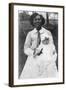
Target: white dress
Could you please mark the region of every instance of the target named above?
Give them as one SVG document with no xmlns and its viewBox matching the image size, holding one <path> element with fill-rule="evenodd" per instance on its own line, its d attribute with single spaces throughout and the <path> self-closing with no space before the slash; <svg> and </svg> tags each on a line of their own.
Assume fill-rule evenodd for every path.
<svg viewBox="0 0 66 90">
<path fill-rule="evenodd" d="M 45 46 L 42 42 L 42 40 L 46 39 L 44 38 L 48 36 L 49 40 L 51 36 L 45 33 L 43 34 L 41 34 L 41 42 L 39 46 L 36 50 L 40 50 L 40 52 L 42 48 L 42 53 L 41 54 L 34 57 L 33 55 L 28 56 L 27 60 L 26 61 L 25 65 L 21 74 L 20 78 L 25 79 L 29 79 L 32 78 L 30 79 L 35 78 L 43 78 L 52 77 L 56 77 L 57 71 L 56 63 L 57 55 L 54 43 L 52 42 L 51 44 L 50 42 L 46 45 Z"/>
</svg>

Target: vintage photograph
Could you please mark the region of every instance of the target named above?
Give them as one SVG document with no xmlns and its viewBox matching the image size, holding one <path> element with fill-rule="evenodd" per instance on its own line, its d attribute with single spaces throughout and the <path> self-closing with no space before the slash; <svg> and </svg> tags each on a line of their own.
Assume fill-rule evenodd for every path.
<svg viewBox="0 0 66 90">
<path fill-rule="evenodd" d="M 64 46 L 64 6 L 55 6 L 47 5 L 29 4 L 20 4 L 12 3 L 10 4 L 9 5 L 9 86 L 19 86 L 42 85 L 63 84 L 64 82 Z"/>
<path fill-rule="evenodd" d="M 19 77 L 20 79 L 33 78 L 43 78 L 56 77 L 58 72 L 58 13 L 51 12 L 47 12 L 35 11 L 37 12 L 31 11 L 20 11 L 18 12 L 19 20 Z"/>
</svg>

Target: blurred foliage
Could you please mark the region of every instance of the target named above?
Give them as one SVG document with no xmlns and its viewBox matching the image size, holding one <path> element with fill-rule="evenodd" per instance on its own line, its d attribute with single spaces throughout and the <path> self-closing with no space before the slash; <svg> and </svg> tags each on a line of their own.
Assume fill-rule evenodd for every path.
<svg viewBox="0 0 66 90">
<path fill-rule="evenodd" d="M 19 20 L 22 21 L 29 20 L 30 16 L 29 13 L 28 15 L 26 11 L 21 12 L 23 13 L 19 13 Z"/>
</svg>

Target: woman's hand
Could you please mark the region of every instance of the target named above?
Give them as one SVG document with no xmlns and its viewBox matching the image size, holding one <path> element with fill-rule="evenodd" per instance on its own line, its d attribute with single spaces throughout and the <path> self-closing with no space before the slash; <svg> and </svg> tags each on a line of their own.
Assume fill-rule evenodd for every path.
<svg viewBox="0 0 66 90">
<path fill-rule="evenodd" d="M 41 50 L 37 49 L 35 49 L 33 54 L 35 58 L 37 55 L 39 55 L 39 54 Z"/>
</svg>

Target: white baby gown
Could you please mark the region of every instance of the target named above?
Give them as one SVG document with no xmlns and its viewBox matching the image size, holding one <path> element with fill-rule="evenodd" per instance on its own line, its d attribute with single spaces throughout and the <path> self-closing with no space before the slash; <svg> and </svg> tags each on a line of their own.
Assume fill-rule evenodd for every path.
<svg viewBox="0 0 66 90">
<path fill-rule="evenodd" d="M 29 56 L 28 57 L 26 61 L 25 65 L 21 74 L 20 78 L 25 79 L 39 78 L 45 78 L 52 77 L 56 77 L 57 71 L 56 63 L 57 55 L 54 43 L 48 44 L 46 45 L 42 44 L 42 41 L 41 43 L 37 49 L 40 50 L 42 49 L 42 53 L 41 54 L 36 56 L 37 57 Z M 44 35 L 42 38 L 43 41 L 44 37 Z M 46 38 L 46 35 L 45 36 Z"/>
</svg>

